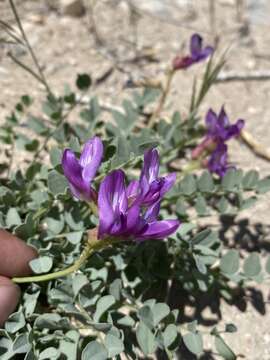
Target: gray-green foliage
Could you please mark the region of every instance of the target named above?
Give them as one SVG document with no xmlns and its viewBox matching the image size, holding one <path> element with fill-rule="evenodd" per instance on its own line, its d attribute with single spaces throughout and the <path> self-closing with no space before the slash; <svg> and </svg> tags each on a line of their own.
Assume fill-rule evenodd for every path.
<svg viewBox="0 0 270 360">
<path fill-rule="evenodd" d="M 3 360 L 12 359 L 17 354 L 23 354 L 25 359 L 96 359 L 118 358 L 123 353 L 136 360 L 139 353 L 146 356 L 159 351 L 171 358 L 183 346 L 198 357 L 203 352 L 203 336 L 195 319 L 186 325 L 182 321 L 183 303 L 172 304 L 171 298 L 186 300 L 199 298 L 203 294 L 218 295 L 228 301 L 232 299 L 232 292 L 228 282 L 234 281 L 240 287 L 252 280 L 259 281 L 270 274 L 270 258 L 262 267 L 259 255 L 255 252 L 242 261 L 238 249 L 227 249 L 219 237 L 219 229 L 197 228 L 196 219 L 210 215 L 227 216 L 236 214 L 241 210 L 253 205 L 259 196 L 270 189 L 270 178 L 260 179 L 257 171 L 229 170 L 222 181 L 205 170 L 198 174 L 191 173 L 182 176 L 175 186 L 167 195 L 161 210 L 161 217 L 177 217 L 183 222 L 177 232 L 166 241 L 150 241 L 140 244 L 128 242 L 106 249 L 93 255 L 79 271 L 71 275 L 48 283 L 30 284 L 24 288 L 21 302 L 16 312 L 11 315 L 0 334 L 0 353 Z M 0 130 L 0 139 L 7 147 L 7 161 L 1 165 L 2 177 L 0 189 L 0 224 L 37 248 L 40 256 L 29 264 L 35 274 L 62 269 L 74 263 L 80 254 L 86 240 L 86 230 L 97 226 L 97 220 L 85 203 L 74 200 L 71 196 L 61 168 L 62 149 L 68 147 L 79 153 L 83 142 L 95 134 L 102 136 L 105 147 L 104 160 L 94 186 L 110 171 L 117 168 L 125 169 L 130 179 L 138 172 L 145 149 L 159 145 L 162 163 L 161 171 L 167 173 L 170 162 L 188 153 L 191 143 L 202 136 L 203 129 L 196 125 L 197 119 L 193 113 L 188 122 L 183 120 L 178 112 L 174 113 L 169 123 L 162 119 L 154 129 L 140 126 L 147 120 L 148 107 L 159 95 L 159 90 L 145 89 L 134 93 L 133 98 L 123 101 L 121 109 L 111 109 L 109 121 L 104 121 L 105 113 L 97 98 L 93 97 L 84 105 L 80 104 L 77 93 L 68 89 L 64 96 L 49 95 L 43 105 L 43 115 L 31 115 L 31 98 L 23 97 Z M 216 327 L 211 333 L 215 340 L 216 351 L 225 359 L 236 359 L 235 355 L 221 337 L 222 332 L 233 332 L 236 328 L 230 323 L 224 330 L 219 332 Z M 17 150 L 30 153 L 32 159 L 13 171 L 10 166 L 16 157 Z M 84 94 L 91 85 L 91 79 L 85 73 L 77 78 L 77 86 Z M 75 107 L 79 110 L 80 117 L 79 121 L 69 121 L 69 114 Z M 49 154 L 50 163 L 43 161 L 43 156 Z M 207 89 L 201 89 L 201 98 Z M 25 135 L 25 126 L 31 135 Z"/>
</svg>

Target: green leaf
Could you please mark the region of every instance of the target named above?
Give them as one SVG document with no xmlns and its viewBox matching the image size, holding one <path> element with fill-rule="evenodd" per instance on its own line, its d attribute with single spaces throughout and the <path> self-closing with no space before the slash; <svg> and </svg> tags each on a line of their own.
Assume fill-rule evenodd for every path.
<svg viewBox="0 0 270 360">
<path fill-rule="evenodd" d="M 237 177 L 239 176 L 237 170 L 233 169 L 229 169 L 226 173 L 222 180 L 222 188 L 226 191 L 234 191 L 235 189 L 235 187 L 238 183 L 239 178 Z"/>
<path fill-rule="evenodd" d="M 215 346 L 218 353 L 226 360 L 235 360 L 237 359 L 235 354 L 233 352 L 224 341 L 220 336 L 215 336 Z"/>
<path fill-rule="evenodd" d="M 217 207 L 218 211 L 222 214 L 225 214 L 227 211 L 229 207 L 229 202 L 223 195 L 219 201 L 218 200 Z"/>
<path fill-rule="evenodd" d="M 263 194 L 269 191 L 270 189 L 270 177 L 266 177 L 268 178 L 261 179 L 257 184 L 257 190 L 259 194 Z"/>
<path fill-rule="evenodd" d="M 60 354 L 60 350 L 53 347 L 48 347 L 48 348 L 42 351 L 39 355 L 39 360 L 46 360 L 44 359 L 51 360 L 57 360 L 59 358 Z"/>
<path fill-rule="evenodd" d="M 165 318 L 165 317 L 169 315 L 170 311 L 170 309 L 168 305 L 164 303 L 156 303 L 152 308 L 153 318 L 154 326 L 157 326 L 159 322 Z"/>
<path fill-rule="evenodd" d="M 57 147 L 53 147 L 50 151 L 50 160 L 53 167 L 55 167 L 60 164 L 61 164 L 62 156 L 63 152 Z"/>
<path fill-rule="evenodd" d="M 195 237 L 193 237 L 192 242 L 195 245 L 200 243 L 206 239 L 211 233 L 211 230 L 210 229 L 206 229 L 202 231 L 195 235 Z"/>
<path fill-rule="evenodd" d="M 96 341 L 92 341 L 87 344 L 82 353 L 82 360 L 88 360 L 92 359 L 99 360 L 105 360 L 108 358 L 108 354 L 106 349 L 105 346 Z"/>
<path fill-rule="evenodd" d="M 37 258 L 30 261 L 29 264 L 34 273 L 38 274 L 42 273 L 46 273 L 52 268 L 53 262 L 52 258 L 48 256 L 44 256 Z"/>
<path fill-rule="evenodd" d="M 198 321 L 196 320 L 194 320 L 188 323 L 187 324 L 187 328 L 189 332 L 191 332 L 196 333 L 197 331 Z"/>
<path fill-rule="evenodd" d="M 116 140 L 116 152 L 112 161 L 112 166 L 115 167 L 116 167 L 126 162 L 130 159 L 131 152 L 130 145 L 126 137 L 122 136 L 118 136 L 118 137 Z"/>
<path fill-rule="evenodd" d="M 148 305 L 145 305 L 139 309 L 137 313 L 137 315 L 141 321 L 145 323 L 149 328 L 152 328 L 154 324 L 154 316 L 152 310 L 152 306 Z"/>
<path fill-rule="evenodd" d="M 254 170 L 249 170 L 245 175 L 242 180 L 242 185 L 245 190 L 251 190 L 256 188 L 259 179 L 259 175 L 258 172 Z"/>
<path fill-rule="evenodd" d="M 184 237 L 186 235 L 195 228 L 196 228 L 196 225 L 191 223 L 181 223 L 181 227 L 180 225 L 178 232 L 177 230 L 177 234 L 181 237 Z"/>
<path fill-rule="evenodd" d="M 250 197 L 246 199 L 245 199 L 241 202 L 240 209 L 243 210 L 247 209 L 253 206 L 257 200 L 257 197 L 253 196 Z"/>
<path fill-rule="evenodd" d="M 204 216 L 208 214 L 207 205 L 205 198 L 203 196 L 199 195 L 196 200 L 195 207 L 196 210 L 199 216 Z"/>
<path fill-rule="evenodd" d="M 117 319 L 117 324 L 124 326 L 130 327 L 134 327 L 135 326 L 135 322 L 133 318 L 131 316 L 127 315 L 123 317 L 118 320 Z"/>
<path fill-rule="evenodd" d="M 27 121 L 27 123 L 28 127 L 36 133 L 36 134 L 41 135 L 45 134 L 48 130 L 48 129 L 44 124 L 44 122 L 40 119 L 36 117 L 32 116 L 30 116 Z"/>
<path fill-rule="evenodd" d="M 5 330 L 13 334 L 25 326 L 25 318 L 22 312 L 23 311 L 18 311 L 9 316 L 8 320 L 5 323 Z"/>
<path fill-rule="evenodd" d="M 203 342 L 202 337 L 200 333 L 188 333 L 183 336 L 183 340 L 185 345 L 189 351 L 196 355 L 200 355 L 203 351 Z"/>
<path fill-rule="evenodd" d="M 20 334 L 15 340 L 13 344 L 13 352 L 17 354 L 27 353 L 31 348 L 31 346 L 28 339 L 28 334 L 26 333 L 22 334 Z"/>
<path fill-rule="evenodd" d="M 67 237 L 68 242 L 69 242 L 74 245 L 79 244 L 81 240 L 83 235 L 83 231 L 74 231 L 76 232 L 72 232 L 65 234 L 66 239 Z"/>
<path fill-rule="evenodd" d="M 121 295 L 122 283 L 121 279 L 117 279 L 117 278 L 110 284 L 109 288 L 109 292 L 118 302 L 121 298 Z"/>
<path fill-rule="evenodd" d="M 231 250 L 230 250 L 221 258 L 220 265 L 220 271 L 227 275 L 235 274 L 239 269 L 239 254 L 237 250 L 233 249 Z"/>
<path fill-rule="evenodd" d="M 28 95 L 26 94 L 21 96 L 21 100 L 24 106 L 28 107 L 33 103 L 33 99 Z"/>
<path fill-rule="evenodd" d="M 225 332 L 232 333 L 233 333 L 237 332 L 237 328 L 233 323 L 229 323 L 225 325 Z"/>
<path fill-rule="evenodd" d="M 136 337 L 139 345 L 144 355 L 152 354 L 156 349 L 157 348 L 157 344 L 155 341 L 155 337 L 151 331 L 144 322 L 140 322 L 136 330 Z"/>
<path fill-rule="evenodd" d="M 270 274 L 270 255 L 267 260 L 265 265 L 265 269 L 268 274 Z"/>
<path fill-rule="evenodd" d="M 195 178 L 193 175 L 189 174 L 188 176 L 187 174 L 181 182 L 180 185 L 180 190 L 183 194 L 188 195 L 190 195 L 196 191 L 196 183 Z"/>
<path fill-rule="evenodd" d="M 254 252 L 249 255 L 247 259 L 245 259 L 243 268 L 245 276 L 249 277 L 250 278 L 257 277 L 255 276 L 259 275 L 262 269 L 261 267 L 260 258 L 258 254 Z"/>
<path fill-rule="evenodd" d="M 37 189 L 37 190 L 32 191 L 30 196 L 34 203 L 32 206 L 34 207 L 32 208 L 37 208 L 45 202 L 49 200 L 49 197 L 47 191 L 43 190 L 41 190 Z"/>
<path fill-rule="evenodd" d="M 33 293 L 24 292 L 23 297 L 24 303 L 23 308 L 24 306 L 24 313 L 26 317 L 26 318 L 32 315 L 34 312 L 37 302 L 40 292 L 39 286 L 38 288 L 36 285 L 35 290 L 34 292 L 32 289 Z"/>
<path fill-rule="evenodd" d="M 16 208 L 9 208 L 9 209 L 6 216 L 6 223 L 9 228 L 15 225 L 20 225 L 21 223 L 21 219 L 19 214 Z"/>
<path fill-rule="evenodd" d="M 164 332 L 163 333 L 163 342 L 165 347 L 169 347 L 176 339 L 178 334 L 177 327 L 173 324 L 169 324 L 166 328 Z"/>
<path fill-rule="evenodd" d="M 74 295 L 77 296 L 81 289 L 85 286 L 89 284 L 89 281 L 86 275 L 82 274 L 77 274 L 73 277 L 72 282 L 72 287 Z"/>
<path fill-rule="evenodd" d="M 99 322 L 99 320 L 104 313 L 115 303 L 115 298 L 111 295 L 106 295 L 99 299 L 96 306 L 96 311 L 93 318 L 95 322 Z"/>
<path fill-rule="evenodd" d="M 51 215 L 51 217 L 46 217 L 44 220 L 44 225 L 45 223 L 48 230 L 52 235 L 52 236 L 55 235 L 60 234 L 63 229 L 65 224 L 63 215 L 62 214 L 59 216 L 60 217 Z"/>
<path fill-rule="evenodd" d="M 108 356 L 112 358 L 113 357 L 119 354 L 124 351 L 124 345 L 122 340 L 110 334 L 107 334 L 105 338 L 105 342 L 104 342 L 108 352 Z"/>
<path fill-rule="evenodd" d="M 65 177 L 61 174 L 54 170 L 53 170 L 49 172 L 48 179 L 48 187 L 51 192 L 55 195 L 61 194 L 65 193 L 67 186 L 68 188 L 68 183 Z"/>
<path fill-rule="evenodd" d="M 198 188 L 201 192 L 210 192 L 214 191 L 215 185 L 214 187 L 214 182 L 212 176 L 209 172 L 210 171 L 204 171 L 200 177 L 197 182 Z"/>
<path fill-rule="evenodd" d="M 77 359 L 78 345 L 79 345 L 80 335 L 77 331 L 73 330 L 71 330 L 66 333 L 65 334 L 65 338 L 60 340 L 59 349 L 63 355 L 64 354 L 69 360 Z"/>
<path fill-rule="evenodd" d="M 200 273 L 205 274 L 207 273 L 207 269 L 205 265 L 200 256 L 193 255 L 194 261 L 195 259 L 196 266 Z"/>
<path fill-rule="evenodd" d="M 78 74 L 76 81 L 76 86 L 77 86 L 79 90 L 85 91 L 86 90 L 90 87 L 92 82 L 91 77 L 87 74 L 83 73 L 85 74 Z"/>
</svg>

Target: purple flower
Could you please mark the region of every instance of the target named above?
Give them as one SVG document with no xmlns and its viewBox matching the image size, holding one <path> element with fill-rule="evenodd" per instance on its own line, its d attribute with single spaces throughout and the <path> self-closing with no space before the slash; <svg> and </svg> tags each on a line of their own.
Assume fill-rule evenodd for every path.
<svg viewBox="0 0 270 360">
<path fill-rule="evenodd" d="M 139 181 L 133 180 L 129 185 L 127 189 L 128 197 L 137 199 L 135 200 L 145 206 L 149 206 L 161 200 L 165 193 L 169 191 L 172 187 L 175 182 L 176 178 L 175 172 L 164 177 L 159 177 L 159 157 L 157 149 L 148 149 L 144 154 L 144 164 L 141 173 Z"/>
<path fill-rule="evenodd" d="M 127 188 L 125 185 L 125 176 L 123 170 L 115 170 L 105 177 L 100 186 L 98 197 L 99 221 L 99 239 L 108 236 L 113 236 L 129 239 L 133 239 L 137 241 L 143 241 L 147 239 L 162 239 L 174 233 L 180 224 L 178 220 L 157 220 L 160 207 L 160 201 L 157 201 L 147 207 L 138 199 L 143 199 L 139 196 L 144 191 L 140 191 L 138 196 L 138 187 L 142 186 L 139 182 L 135 183 L 134 180 Z"/>
<path fill-rule="evenodd" d="M 139 182 L 140 182 L 140 188 L 142 189 L 141 196 L 142 200 L 141 200 L 144 205 L 150 205 L 159 200 L 164 196 L 164 194 L 170 190 L 174 184 L 176 179 L 176 174 L 174 173 L 168 175 L 164 177 L 158 177 L 159 171 L 159 157 L 157 149 L 150 149 L 144 153 L 144 163 Z"/>
<path fill-rule="evenodd" d="M 207 139 L 211 138 L 215 142 L 222 141 L 224 142 L 230 139 L 230 138 L 239 136 L 242 129 L 244 125 L 244 120 L 239 119 L 235 124 L 231 125 L 224 109 L 224 107 L 222 107 L 218 116 L 211 108 L 207 113 L 205 121 L 207 129 Z"/>
<path fill-rule="evenodd" d="M 222 177 L 223 177 L 228 169 L 234 167 L 228 164 L 228 146 L 224 143 L 234 137 L 238 137 L 245 123 L 242 119 L 237 120 L 235 124 L 230 124 L 229 120 L 225 111 L 223 107 L 218 115 L 211 109 L 207 113 L 205 121 L 207 130 L 206 138 L 192 151 L 192 158 L 195 159 L 199 157 L 206 151 L 210 154 L 209 158 L 204 162 L 208 168 L 210 172 L 215 173 Z"/>
<path fill-rule="evenodd" d="M 226 173 L 228 169 L 233 168 L 235 167 L 231 165 L 228 165 L 228 148 L 226 144 L 222 142 L 221 142 L 219 143 L 218 143 L 215 149 L 210 156 L 207 162 L 207 166 L 210 172 L 215 173 L 221 177 L 223 177 Z"/>
<path fill-rule="evenodd" d="M 190 40 L 190 55 L 182 57 L 177 55 L 173 61 L 173 69 L 176 70 L 181 69 L 185 69 L 196 63 L 197 63 L 205 59 L 211 55 L 213 54 L 214 48 L 210 46 L 206 46 L 204 49 L 202 46 L 203 40 L 201 36 L 198 34 L 193 34 Z"/>
<path fill-rule="evenodd" d="M 68 181 L 70 189 L 72 193 L 76 198 L 87 201 L 96 200 L 96 193 L 90 184 L 94 177 L 100 165 L 102 159 L 103 153 L 103 145 L 101 141 L 98 137 L 94 137 L 89 139 L 84 146 L 79 161 L 73 151 L 69 149 L 65 149 L 62 159 L 62 166 L 64 174 Z"/>
</svg>

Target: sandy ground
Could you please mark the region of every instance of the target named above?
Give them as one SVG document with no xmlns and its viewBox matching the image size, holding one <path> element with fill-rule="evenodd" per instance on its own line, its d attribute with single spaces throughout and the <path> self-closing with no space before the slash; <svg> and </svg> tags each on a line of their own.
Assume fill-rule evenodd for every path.
<svg viewBox="0 0 270 360">
<path fill-rule="evenodd" d="M 49 1 L 42 0 L 38 2 L 28 1 L 18 1 L 18 8 L 22 16 L 24 27 L 43 67 L 47 78 L 54 91 L 62 91 L 66 83 L 72 86 L 77 73 L 89 72 L 96 80 L 115 64 L 122 70 L 116 70 L 103 83 L 94 87 L 93 92 L 98 94 L 101 100 L 118 105 L 128 92 L 123 90 L 124 85 L 131 77 L 135 78 L 143 76 L 161 76 L 175 54 L 181 52 L 189 37 L 194 32 L 200 32 L 208 43 L 213 43 L 215 35 L 219 40 L 220 50 L 230 47 L 224 71 L 240 71 L 267 70 L 270 66 L 270 32 L 264 14 L 270 14 L 270 4 L 266 2 L 266 8 L 250 22 L 249 13 L 238 14 L 233 0 L 216 0 L 216 22 L 210 21 L 208 0 L 193 1 L 193 7 L 181 5 L 179 0 L 177 9 L 173 5 L 176 0 L 164 1 L 162 9 L 158 11 L 157 1 L 150 0 L 143 2 L 134 0 L 134 5 L 146 4 L 147 9 L 139 7 L 140 16 L 138 21 L 138 48 L 153 48 L 157 62 L 142 61 L 130 63 L 124 60 L 134 58 L 134 34 L 128 20 L 128 10 L 124 4 L 117 5 L 115 0 L 99 1 L 95 14 L 99 34 L 107 50 L 97 48 L 88 15 L 77 18 L 60 15 L 55 1 L 53 10 L 49 5 Z M 233 82 L 217 84 L 209 93 L 201 110 L 202 116 L 210 105 L 217 111 L 221 105 L 226 104 L 227 111 L 233 121 L 240 117 L 246 120 L 246 127 L 265 147 L 269 146 L 269 115 L 270 80 Z M 221 303 L 222 318 L 228 322 L 234 322 L 238 327 L 238 333 L 226 337 L 236 353 L 241 354 L 248 360 L 270 360 L 270 309 L 267 299 L 269 295 L 269 285 L 257 286 L 256 301 L 247 301 L 246 311 Z M 6 56 L 7 48 L 0 45 L 0 124 L 22 94 L 28 93 L 40 100 L 43 95 L 42 88 L 34 79 L 19 68 Z M 262 253 L 266 254 L 270 247 L 270 237 L 267 231 L 270 207 L 268 194 L 255 207 L 242 213 L 237 219 L 242 225 L 242 232 L 239 238 L 239 247 L 252 249 L 261 244 Z M 177 74 L 173 84 L 171 100 L 173 108 L 185 114 L 190 97 L 192 80 L 202 72 L 203 65 L 198 65 L 188 72 Z M 235 142 L 230 150 L 233 161 L 246 170 L 256 168 L 264 175 L 270 174 L 270 163 L 255 157 L 245 146 Z M 9 9 L 8 1 L 0 1 L 0 19 L 12 23 L 12 15 Z M 16 46 L 13 50 L 20 60 L 29 63 L 28 56 L 22 48 Z M 267 230 L 260 235 L 257 230 L 258 226 Z M 117 54 L 116 58 L 111 59 L 110 53 Z M 207 310 L 209 317 L 216 316 Z M 205 359 L 211 359 L 211 355 L 206 355 Z"/>
</svg>

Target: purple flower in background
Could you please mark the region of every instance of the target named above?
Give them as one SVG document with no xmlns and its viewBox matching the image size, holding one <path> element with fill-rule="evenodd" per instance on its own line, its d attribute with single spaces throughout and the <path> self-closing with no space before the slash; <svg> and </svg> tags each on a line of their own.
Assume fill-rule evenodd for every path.
<svg viewBox="0 0 270 360">
<path fill-rule="evenodd" d="M 230 124 L 229 120 L 225 111 L 223 107 L 218 115 L 211 109 L 207 113 L 205 121 L 207 130 L 206 138 L 192 151 L 192 158 L 195 159 L 199 157 L 206 151 L 211 154 L 205 163 L 208 168 L 210 172 L 215 173 L 222 177 L 223 177 L 228 169 L 234 167 L 228 164 L 228 146 L 224 143 L 234 137 L 238 137 L 245 123 L 242 119 L 237 120 L 235 124 Z"/>
<path fill-rule="evenodd" d="M 230 138 L 239 136 L 241 131 L 244 126 L 244 120 L 240 119 L 234 124 L 231 125 L 224 109 L 224 107 L 222 107 L 218 116 L 211 108 L 207 113 L 205 121 L 207 129 L 207 133 L 206 138 L 211 139 L 215 142 L 221 141 L 224 142 L 230 139 Z"/>
<path fill-rule="evenodd" d="M 222 142 L 221 142 L 219 143 L 218 143 L 215 149 L 210 156 L 207 162 L 207 166 L 210 172 L 215 173 L 221 177 L 223 177 L 226 173 L 228 169 L 233 168 L 235 168 L 231 165 L 228 165 L 228 148 L 226 144 Z"/>
<path fill-rule="evenodd" d="M 173 61 L 173 69 L 176 70 L 181 69 L 185 69 L 196 63 L 197 63 L 205 59 L 211 55 L 213 54 L 214 48 L 210 46 L 206 46 L 204 49 L 202 46 L 203 40 L 201 36 L 198 34 L 193 34 L 190 40 L 190 55 L 182 57 L 180 56 L 176 56 Z"/>
<path fill-rule="evenodd" d="M 143 241 L 147 239 L 162 239 L 174 233 L 180 224 L 178 220 L 157 220 L 160 207 L 160 201 L 156 201 L 147 207 L 143 204 L 141 195 L 143 192 L 140 182 L 132 182 L 127 188 L 125 185 L 125 176 L 123 170 L 115 170 L 105 177 L 100 186 L 98 197 L 99 221 L 99 238 L 106 236 L 111 236 L 122 237 L 128 239 L 133 239 L 137 241 Z"/>
<path fill-rule="evenodd" d="M 144 164 L 141 173 L 139 181 L 133 180 L 129 185 L 127 189 L 128 195 L 130 197 L 136 198 L 136 201 L 138 201 L 145 206 L 149 206 L 160 200 L 164 195 L 164 194 L 170 190 L 174 183 L 176 179 L 176 174 L 174 173 L 168 175 L 164 177 L 159 177 L 159 157 L 157 149 L 148 149 L 144 154 Z"/>
<path fill-rule="evenodd" d="M 100 165 L 102 159 L 103 153 L 103 145 L 101 141 L 98 137 L 94 137 L 88 140 L 84 146 L 79 161 L 73 151 L 69 149 L 65 149 L 62 159 L 62 166 L 64 174 L 68 181 L 70 189 L 73 195 L 77 198 L 88 202 L 92 200 L 96 201 L 96 193 L 90 184 L 94 177 Z"/>
</svg>

